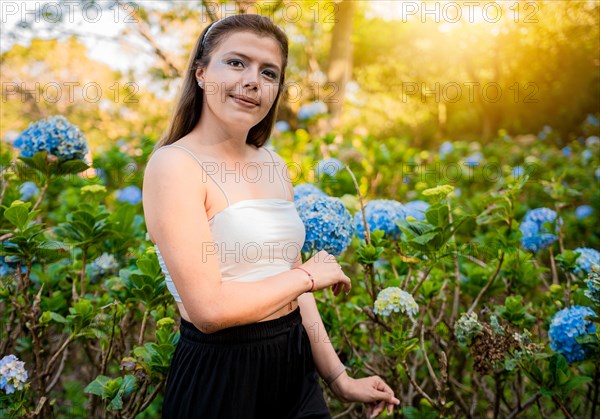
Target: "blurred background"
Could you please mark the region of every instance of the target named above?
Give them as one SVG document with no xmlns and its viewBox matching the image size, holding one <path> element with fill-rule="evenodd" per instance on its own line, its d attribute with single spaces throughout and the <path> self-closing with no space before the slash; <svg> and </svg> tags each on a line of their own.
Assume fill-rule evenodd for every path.
<svg viewBox="0 0 600 419">
<path fill-rule="evenodd" d="M 110 1 L 6 2 L 2 3 L 1 52 L 2 101 L 0 137 L 9 142 L 32 121 L 60 113 L 84 131 L 92 150 L 123 140 L 133 142 L 145 136 L 156 139 L 164 131 L 193 43 L 210 21 L 235 13 L 259 13 L 270 17 L 287 32 L 291 44 L 287 78 L 287 90 L 279 112 L 280 129 L 303 129 L 318 135 L 333 131 L 342 135 L 367 133 L 382 139 L 392 136 L 409 138 L 412 147 L 435 148 L 446 138 L 491 142 L 502 129 L 509 135 L 540 132 L 549 125 L 565 145 L 588 114 L 600 114 L 599 1 L 512 1 L 486 2 L 352 1 L 150 1 L 132 2 Z M 327 115 L 309 126 L 306 120 L 326 109 Z M 302 109 L 316 100 L 321 105 Z"/>
</svg>

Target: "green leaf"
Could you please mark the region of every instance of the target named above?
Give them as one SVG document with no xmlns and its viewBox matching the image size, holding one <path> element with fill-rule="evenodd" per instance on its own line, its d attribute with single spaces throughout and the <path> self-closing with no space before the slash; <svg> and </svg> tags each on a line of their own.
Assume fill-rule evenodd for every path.
<svg viewBox="0 0 600 419">
<path fill-rule="evenodd" d="M 17 229 L 22 230 L 26 227 L 30 219 L 29 214 L 29 208 L 31 205 L 31 203 L 17 200 L 12 202 L 11 206 L 4 211 L 4 215 L 9 222 L 14 225 Z"/>
<path fill-rule="evenodd" d="M 54 321 L 56 322 L 65 324 L 69 322 L 68 321 L 66 318 L 59 314 L 54 312 L 50 312 L 50 318 Z"/>
<path fill-rule="evenodd" d="M 104 398 L 106 390 L 108 384 L 111 378 L 103 375 L 99 375 L 95 380 L 90 383 L 84 388 L 84 392 L 94 394 Z"/>
<path fill-rule="evenodd" d="M 54 174 L 58 175 L 62 175 L 79 173 L 88 169 L 90 166 L 81 160 L 67 160 L 69 161 L 60 162 L 54 171 Z"/>
<path fill-rule="evenodd" d="M 449 215 L 448 207 L 443 204 L 439 204 L 431 207 L 426 210 L 425 214 L 426 218 L 429 223 L 438 227 L 443 227 L 449 223 L 449 219 L 448 215 Z"/>
<path fill-rule="evenodd" d="M 592 382 L 594 380 L 590 377 L 586 376 L 578 376 L 571 378 L 562 388 L 563 393 L 566 395 L 576 388 L 588 382 Z"/>
<path fill-rule="evenodd" d="M 417 243 L 423 245 L 425 245 L 434 239 L 439 235 L 437 232 L 429 232 L 431 233 L 426 233 L 420 236 L 415 237 L 415 238 L 409 241 L 412 243 Z"/>
</svg>

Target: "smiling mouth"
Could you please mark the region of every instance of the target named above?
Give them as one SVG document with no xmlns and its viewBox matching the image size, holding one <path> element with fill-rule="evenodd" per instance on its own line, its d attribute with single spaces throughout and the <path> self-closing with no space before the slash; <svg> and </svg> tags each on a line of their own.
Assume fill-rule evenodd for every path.
<svg viewBox="0 0 600 419">
<path fill-rule="evenodd" d="M 250 101 L 238 96 L 234 96 L 230 95 L 231 98 L 237 103 L 246 107 L 251 108 L 259 106 L 257 105 L 259 104 Z"/>
</svg>

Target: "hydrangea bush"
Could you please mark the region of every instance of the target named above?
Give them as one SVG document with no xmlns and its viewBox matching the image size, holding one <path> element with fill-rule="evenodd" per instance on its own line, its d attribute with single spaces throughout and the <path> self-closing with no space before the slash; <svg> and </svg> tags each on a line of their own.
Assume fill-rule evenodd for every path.
<svg viewBox="0 0 600 419">
<path fill-rule="evenodd" d="M 533 252 L 539 251 L 548 247 L 558 239 L 558 236 L 549 230 L 544 224 L 549 223 L 554 223 L 557 217 L 556 212 L 548 208 L 537 208 L 527 212 L 519 228 L 523 236 L 521 240 L 523 247 Z M 556 223 L 556 230 L 562 222 L 560 218 Z"/>
<path fill-rule="evenodd" d="M 309 195 L 328 196 L 328 195 L 316 186 L 312 184 L 306 183 L 305 183 L 294 186 L 294 200 L 297 201 Z"/>
<path fill-rule="evenodd" d="M 380 291 L 374 304 L 374 313 L 384 316 L 388 316 L 393 312 L 397 313 L 401 312 L 407 315 L 412 319 L 417 315 L 419 308 L 412 295 L 397 287 L 389 287 Z"/>
<path fill-rule="evenodd" d="M 19 360 L 16 356 L 11 354 L 3 357 L 0 361 L 0 390 L 4 391 L 7 394 L 11 394 L 15 392 L 15 390 L 22 390 L 28 379 L 28 373 L 25 367 L 25 363 Z"/>
<path fill-rule="evenodd" d="M 41 151 L 46 151 L 51 155 L 57 156 L 59 160 L 63 160 L 83 159 L 88 151 L 87 142 L 79 128 L 72 124 L 62 115 L 53 116 L 31 123 L 27 129 L 23 131 L 15 141 L 14 146 L 20 148 L 22 157 L 33 157 L 34 154 Z"/>
<path fill-rule="evenodd" d="M 315 169 L 317 177 L 325 174 L 330 176 L 334 176 L 345 167 L 339 159 L 335 158 L 325 158 L 327 159 L 320 160 L 317 165 Z"/>
<path fill-rule="evenodd" d="M 577 260 L 577 265 L 574 271 L 577 273 L 582 271 L 586 273 L 590 273 L 593 265 L 600 265 L 600 252 L 594 249 L 588 248 L 577 248 L 573 251 L 580 253 L 580 254 Z"/>
<path fill-rule="evenodd" d="M 338 256 L 353 286 L 349 295 L 316 291 L 315 298 L 331 341 L 352 376 L 381 375 L 402 402 L 394 415 L 410 417 L 487 417 L 598 416 L 592 396 L 597 390 L 600 289 L 599 268 L 592 263 L 600 246 L 591 218 L 574 210 L 583 205 L 596 205 L 594 168 L 600 164 L 595 143 L 598 127 L 587 124 L 585 130 L 562 141 L 551 128 L 527 147 L 518 147 L 506 132 L 486 145 L 451 139 L 437 153 L 415 148 L 409 139 L 393 138 L 389 141 L 358 133 L 338 143 L 330 133 L 323 140 L 301 129 L 273 136 L 277 148 L 288 161 L 298 153 L 320 157 L 324 144 L 351 169 L 330 179 L 326 176 L 293 188 L 297 208 L 307 230 L 303 261 L 322 248 Z M 6 170 L 0 221 L 2 244 L 0 248 L 0 354 L 12 354 L 0 394 L 0 417 L 159 417 L 168 367 L 179 338 L 179 316 L 145 226 L 138 193 L 142 177 L 115 168 L 144 167 L 156 139 L 137 138 L 131 147 L 122 141 L 94 157 L 95 180 L 85 176 L 55 177 L 47 184 Z M 365 409 L 361 404 L 345 405 L 324 385 L 326 399 L 333 415 L 355 418 L 364 417 Z M 447 166 L 470 160 L 469 174 L 443 183 Z M 433 165 L 416 175 L 400 171 L 392 162 L 404 161 Z M 484 175 L 482 162 L 499 162 L 499 175 L 493 183 Z M 5 160 L 19 159 L 20 150 L 2 149 Z M 370 235 L 365 235 L 360 201 L 365 204 Z M 527 167 L 526 176 L 510 176 L 513 167 Z M 566 249 L 584 250 L 578 260 Z M 22 185 L 35 181 L 39 192 Z M 561 151 L 570 146 L 568 159 Z M 27 368 L 12 368 L 22 361 Z M 568 168 L 569 177 L 559 177 Z"/>
<path fill-rule="evenodd" d="M 561 353 L 569 363 L 586 360 L 591 353 L 591 350 L 583 345 L 577 342 L 576 338 L 585 335 L 595 333 L 596 329 L 595 325 L 591 320 L 587 320 L 586 317 L 594 317 L 595 313 L 592 309 L 582 306 L 574 306 L 560 310 L 552 319 L 549 332 L 550 346 L 553 351 Z"/>
<path fill-rule="evenodd" d="M 347 248 L 350 243 L 353 233 L 352 217 L 340 199 L 331 197 L 321 196 L 313 194 L 296 201 L 296 207 L 299 215 L 304 224 L 306 231 L 306 237 L 301 251 L 308 252 L 324 250 L 334 255 L 338 256 Z"/>
<path fill-rule="evenodd" d="M 395 239 L 401 234 L 399 229 L 395 222 L 396 219 L 406 217 L 406 212 L 403 205 L 398 201 L 386 199 L 376 199 L 368 202 L 365 206 L 365 217 L 370 230 L 381 230 Z M 354 223 L 357 233 L 360 238 L 364 238 L 365 233 L 364 220 L 362 212 L 356 212 L 354 218 Z"/>
<path fill-rule="evenodd" d="M 117 199 L 122 202 L 126 202 L 134 205 L 140 203 L 142 200 L 142 193 L 139 187 L 131 185 L 133 186 L 128 186 L 118 191 L 117 192 Z"/>
</svg>

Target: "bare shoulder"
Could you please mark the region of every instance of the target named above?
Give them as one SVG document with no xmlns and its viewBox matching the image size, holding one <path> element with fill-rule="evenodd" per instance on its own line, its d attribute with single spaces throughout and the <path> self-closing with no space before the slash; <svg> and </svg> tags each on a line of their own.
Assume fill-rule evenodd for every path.
<svg viewBox="0 0 600 419">
<path fill-rule="evenodd" d="M 149 159 L 144 171 L 142 193 L 142 204 L 149 234 L 153 242 L 158 238 L 159 223 L 163 226 L 167 219 L 176 219 L 187 216 L 187 212 L 191 210 L 200 215 L 205 214 L 204 204 L 207 190 L 205 177 L 199 164 L 188 153 L 181 149 L 168 147 L 168 148 L 156 150 Z M 166 218 L 165 214 L 170 214 Z"/>
<path fill-rule="evenodd" d="M 206 181 L 205 176 L 192 176 L 196 173 L 202 173 L 201 167 L 192 155 L 183 149 L 176 147 L 161 147 L 152 154 L 146 165 L 144 173 L 144 182 L 149 181 L 155 182 L 163 181 L 160 183 L 176 181 L 202 188 Z M 204 182 L 199 181 L 204 180 Z"/>
</svg>

